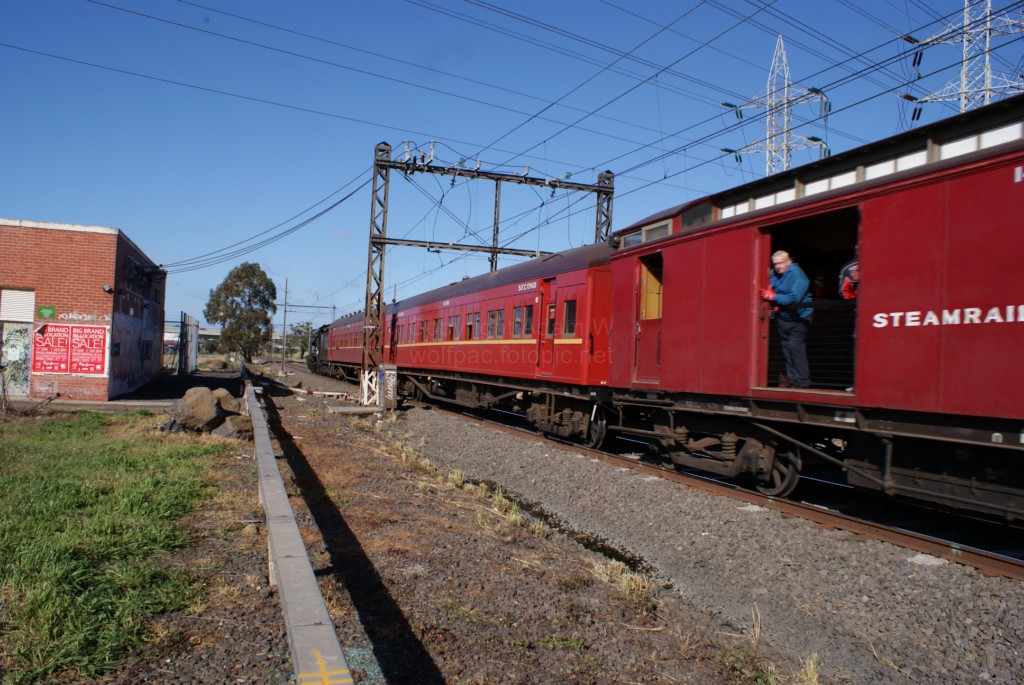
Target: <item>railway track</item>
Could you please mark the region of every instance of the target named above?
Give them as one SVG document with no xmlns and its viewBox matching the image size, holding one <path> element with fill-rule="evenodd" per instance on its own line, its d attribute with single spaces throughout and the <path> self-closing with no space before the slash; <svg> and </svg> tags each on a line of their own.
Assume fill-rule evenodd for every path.
<svg viewBox="0 0 1024 685">
<path fill-rule="evenodd" d="M 620 454 L 588 448 L 578 444 L 550 438 L 531 429 L 517 426 L 491 418 L 483 417 L 476 412 L 459 410 L 441 405 L 412 403 L 417 406 L 427 406 L 500 431 L 511 433 L 528 440 L 560 444 L 574 451 L 617 467 L 627 468 L 642 475 L 658 477 L 712 494 L 727 497 L 778 512 L 785 516 L 807 520 L 827 529 L 843 530 L 868 539 L 883 541 L 917 552 L 972 567 L 983 574 L 1024 581 L 1024 559 L 991 551 L 934 535 L 915 531 L 899 525 L 894 525 L 837 511 L 817 502 L 805 502 L 767 496 L 759 492 L 709 478 L 679 471 L 674 468 L 646 462 L 633 453 Z"/>
<path fill-rule="evenodd" d="M 818 497 L 813 501 L 775 498 L 730 482 L 725 482 L 700 474 L 686 473 L 675 468 L 646 461 L 634 452 L 612 452 L 588 448 L 582 445 L 543 435 L 531 428 L 483 415 L 479 412 L 437 404 L 409 402 L 413 406 L 427 406 L 531 441 L 560 444 L 576 452 L 618 467 L 627 468 L 643 475 L 654 476 L 711 494 L 723 496 L 778 512 L 783 515 L 807 520 L 827 529 L 843 530 L 865 538 L 888 542 L 907 549 L 974 568 L 983 574 L 1024 581 L 1024 540 L 1024 531 L 1018 528 L 1011 529 L 1021 540 L 1017 556 L 991 550 L 960 540 L 947 538 L 941 534 L 921 532 L 914 527 L 924 527 L 923 517 L 935 517 L 935 511 L 915 507 L 916 514 L 898 514 L 896 523 L 887 523 L 876 517 L 840 512 L 830 496 Z M 902 506 L 889 498 L 860 493 L 858 498 L 872 497 L 872 508 L 877 512 Z M 949 524 L 957 524 L 953 517 L 943 512 L 939 518 Z M 302 363 L 289 362 L 297 371 L 306 369 Z M 959 527 L 972 527 L 975 523 L 960 520 Z M 1004 537 L 998 529 L 989 539 Z M 977 525 L 991 528 L 996 524 L 983 522 Z"/>
</svg>

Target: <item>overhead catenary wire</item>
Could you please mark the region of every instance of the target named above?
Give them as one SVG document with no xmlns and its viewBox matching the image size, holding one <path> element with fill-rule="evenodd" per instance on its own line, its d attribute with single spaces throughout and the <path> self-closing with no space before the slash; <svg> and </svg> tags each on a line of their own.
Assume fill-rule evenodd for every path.
<svg viewBox="0 0 1024 685">
<path fill-rule="evenodd" d="M 538 40 L 526 35 L 455 11 L 423 0 L 405 0 L 410 3 L 443 15 L 483 28 L 543 50 L 552 52 L 594 66 L 601 67 L 605 65 L 603 61 L 546 41 Z M 612 54 L 621 54 L 618 49 L 563 31 L 564 36 Z M 672 92 L 710 104 L 715 103 L 714 99 L 701 92 L 693 91 L 671 87 L 666 88 Z M 717 90 L 717 86 L 680 72 L 675 74 L 681 78 L 711 90 Z M 612 72 L 634 79 L 643 79 L 642 75 L 614 66 Z M 649 67 L 657 68 L 656 64 L 652 62 L 644 65 Z M 560 30 L 547 26 L 552 30 L 557 32 Z"/>
<path fill-rule="evenodd" d="M 407 128 L 316 109 L 195 84 L 173 79 L 156 76 L 136 71 L 110 66 L 0 41 L 0 47 L 6 48 L 57 60 L 119 74 L 232 98 L 241 100 L 349 122 L 369 126 L 379 130 L 383 128 L 409 135 L 420 136 L 426 138 L 437 138 L 434 134 Z M 448 138 L 456 143 L 472 146 L 478 144 L 470 141 L 462 141 Z"/>
<path fill-rule="evenodd" d="M 553 134 L 546 136 L 544 140 L 535 144 L 517 155 L 512 157 L 504 162 L 505 165 L 541 145 L 577 126 L 581 122 L 649 82 L 657 76 L 675 66 L 702 48 L 739 26 L 742 22 L 731 25 L 707 40 L 695 49 L 689 51 L 682 56 L 652 75 L 628 88 L 577 119 L 570 124 L 564 126 Z M 767 0 L 766 8 L 778 0 Z M 760 8 L 754 11 L 751 17 L 764 9 Z"/>
<path fill-rule="evenodd" d="M 536 95 L 502 86 L 492 81 L 485 81 L 468 77 L 421 63 L 400 59 L 393 56 L 365 49 L 312 34 L 291 29 L 187 0 L 177 0 L 177 2 L 278 31 L 364 54 L 379 59 L 411 67 L 450 78 L 512 95 L 554 105 Z M 654 130 L 635 121 L 607 116 L 601 116 L 606 120 L 613 123 L 655 132 Z M 569 104 L 559 103 L 563 107 L 570 110 L 585 111 Z"/>
<path fill-rule="evenodd" d="M 279 228 L 303 215 L 329 200 L 329 199 L 342 192 L 353 183 L 370 173 L 370 169 L 366 169 L 344 185 L 316 203 L 279 223 L 265 230 L 255 234 L 247 238 L 214 251 L 183 260 L 167 263 L 161 266 L 178 269 L 215 258 L 230 249 L 235 248 Z M 365 181 L 355 192 L 366 186 Z M 330 208 L 339 205 L 337 203 Z"/>
<path fill-rule="evenodd" d="M 231 41 L 252 47 L 344 70 L 363 75 L 396 83 L 403 86 L 414 88 L 519 115 L 528 116 L 530 113 L 493 102 L 437 88 L 423 84 L 378 73 L 368 70 L 354 67 L 337 62 L 217 32 L 111 4 L 100 0 L 85 0 L 92 4 L 165 24 Z M 589 131 L 615 139 L 620 137 L 605 132 Z M 636 142 L 626 138 L 620 138 L 625 142 L 636 144 Z M 558 120 L 550 119 L 550 123 L 561 124 Z"/>
<path fill-rule="evenodd" d="M 614 60 L 570 89 L 553 102 L 504 133 L 487 146 L 477 152 L 477 156 L 481 155 L 488 149 L 532 121 L 551 108 L 558 104 L 622 60 L 626 58 L 646 44 L 697 9 L 701 5 L 709 0 L 702 0 L 680 15 L 668 25 L 663 27 L 614 59 Z"/>
<path fill-rule="evenodd" d="M 365 182 L 342 198 L 310 217 L 297 224 L 254 244 L 229 252 L 223 253 L 203 259 L 201 258 L 189 261 L 182 266 L 167 269 L 167 273 L 180 273 L 202 269 L 229 261 L 248 254 L 277 241 L 305 227 L 325 215 L 345 202 L 371 183 L 372 179 L 367 179 Z"/>
</svg>

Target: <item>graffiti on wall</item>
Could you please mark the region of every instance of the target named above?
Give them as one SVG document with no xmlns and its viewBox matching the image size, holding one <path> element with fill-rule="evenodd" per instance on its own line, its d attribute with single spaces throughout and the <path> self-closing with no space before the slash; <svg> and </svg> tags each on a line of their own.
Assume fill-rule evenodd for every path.
<svg viewBox="0 0 1024 685">
<path fill-rule="evenodd" d="M 76 311 L 72 312 L 62 313 L 58 315 L 58 319 L 62 321 L 87 321 L 110 322 L 111 318 L 110 314 L 84 314 Z"/>
<path fill-rule="evenodd" d="M 8 322 L 0 324 L 2 335 L 0 339 L 0 364 L 9 395 L 16 396 L 24 396 L 29 394 L 29 372 L 31 360 L 30 324 Z"/>
</svg>

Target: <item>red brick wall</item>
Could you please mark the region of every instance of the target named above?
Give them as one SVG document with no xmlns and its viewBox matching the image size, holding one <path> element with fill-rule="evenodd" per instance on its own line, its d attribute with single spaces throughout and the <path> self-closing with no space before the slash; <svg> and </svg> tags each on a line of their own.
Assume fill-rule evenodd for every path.
<svg viewBox="0 0 1024 685">
<path fill-rule="evenodd" d="M 12 225 L 0 219 L 0 245 L 4 246 L 0 260 L 0 288 L 34 290 L 36 307 L 55 307 L 56 313 L 53 319 L 34 318 L 33 330 L 47 323 L 98 325 L 108 327 L 108 341 L 114 341 L 117 337 L 120 315 L 135 310 L 140 321 L 127 327 L 136 333 L 129 340 L 154 336 L 152 360 L 142 359 L 142 346 L 132 350 L 122 350 L 119 358 L 107 356 L 107 376 L 75 376 L 68 374 L 32 374 L 30 394 L 35 398 L 51 397 L 59 393 L 58 399 L 107 400 L 113 395 L 139 387 L 159 374 L 159 355 L 163 318 L 164 287 L 160 285 L 158 302 L 149 302 L 151 324 L 147 327 L 142 326 L 145 298 L 126 283 L 124 277 L 124 255 L 129 254 L 140 264 L 151 267 L 153 263 L 116 229 L 64 226 L 59 224 L 33 225 Z M 131 359 L 137 368 L 129 373 L 122 372 L 121 361 Z M 114 292 L 108 293 L 102 289 L 108 284 Z M 118 382 L 112 384 L 111 380 L 116 374 Z"/>
<path fill-rule="evenodd" d="M 130 278 L 127 267 L 129 259 L 141 267 L 154 267 L 153 262 L 122 234 L 119 238 L 116 265 L 117 292 L 114 298 L 114 331 L 111 341 L 119 343 L 117 356 L 112 352 L 110 359 L 110 393 L 112 397 L 131 391 L 159 377 L 160 372 L 164 314 L 164 302 L 166 281 L 159 278 L 150 278 L 142 282 Z"/>
</svg>

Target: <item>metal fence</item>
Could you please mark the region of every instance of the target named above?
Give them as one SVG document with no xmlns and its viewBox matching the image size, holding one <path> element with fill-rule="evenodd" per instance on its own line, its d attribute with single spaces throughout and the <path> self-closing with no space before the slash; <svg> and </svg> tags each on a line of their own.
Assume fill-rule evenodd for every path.
<svg viewBox="0 0 1024 685">
<path fill-rule="evenodd" d="M 178 326 L 178 340 L 164 340 L 162 350 L 162 367 L 165 372 L 176 373 L 179 377 L 191 374 L 196 370 L 198 362 L 199 342 L 199 324 L 197 319 L 183 312 L 179 322 L 171 321 L 165 322 L 165 326 Z"/>
</svg>

